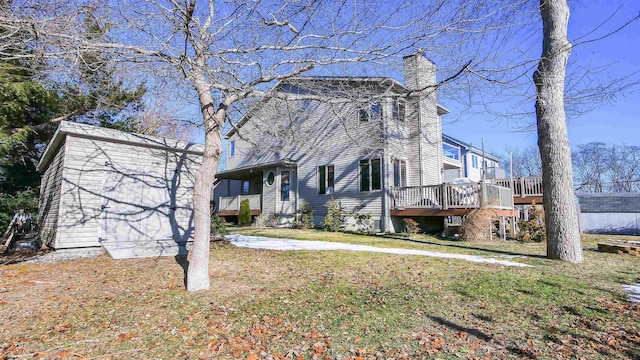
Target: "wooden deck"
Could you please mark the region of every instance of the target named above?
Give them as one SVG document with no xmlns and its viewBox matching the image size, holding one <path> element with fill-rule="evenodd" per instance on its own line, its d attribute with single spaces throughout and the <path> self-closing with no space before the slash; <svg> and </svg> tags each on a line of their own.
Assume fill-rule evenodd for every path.
<svg viewBox="0 0 640 360">
<path fill-rule="evenodd" d="M 514 197 L 511 189 L 488 183 L 465 183 L 461 184 L 446 184 L 392 188 L 392 202 L 391 216 L 462 216 L 483 205 L 493 208 L 500 213 L 500 216 L 514 216 Z"/>
<path fill-rule="evenodd" d="M 448 209 L 444 210 L 440 209 L 428 209 L 410 208 L 408 209 L 393 209 L 389 212 L 391 216 L 409 217 L 416 216 L 432 216 L 436 217 L 459 216 L 464 216 L 476 208 L 464 208 Z M 517 211 L 510 209 L 494 209 L 497 216 L 501 216 L 512 217 L 517 216 Z"/>
<path fill-rule="evenodd" d="M 513 192 L 514 200 L 514 204 L 519 205 L 530 205 L 534 201 L 538 204 L 542 204 L 543 200 L 543 190 L 542 177 L 538 176 L 531 177 L 526 177 L 495 179 L 490 180 L 492 184 L 511 189 Z"/>
</svg>

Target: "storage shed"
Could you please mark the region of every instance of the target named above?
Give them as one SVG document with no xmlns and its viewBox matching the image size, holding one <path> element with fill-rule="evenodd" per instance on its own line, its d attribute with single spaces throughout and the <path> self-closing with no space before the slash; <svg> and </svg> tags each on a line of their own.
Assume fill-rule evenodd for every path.
<svg viewBox="0 0 640 360">
<path fill-rule="evenodd" d="M 125 132 L 82 124 L 62 122 L 47 147 L 38 165 L 38 171 L 42 174 L 38 216 L 40 239 L 48 246 L 54 249 L 85 248 L 102 246 L 115 258 L 173 255 L 186 252 L 185 244 L 193 238 L 193 217 L 192 202 L 195 173 L 202 160 L 203 145 Z"/>
<path fill-rule="evenodd" d="M 640 192 L 630 192 L 626 193 L 580 193 L 576 194 L 579 200 L 581 216 L 581 231 L 588 233 L 630 235 L 640 235 Z"/>
</svg>

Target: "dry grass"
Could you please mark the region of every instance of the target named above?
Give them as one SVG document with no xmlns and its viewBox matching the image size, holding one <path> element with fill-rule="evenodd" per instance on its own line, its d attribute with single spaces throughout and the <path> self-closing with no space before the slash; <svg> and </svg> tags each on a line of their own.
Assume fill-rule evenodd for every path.
<svg viewBox="0 0 640 360">
<path fill-rule="evenodd" d="M 639 356 L 640 331 L 637 320 L 640 308 L 625 301 L 620 284 L 640 282 L 640 262 L 634 257 L 587 251 L 585 264 L 573 265 L 537 258 L 545 244 L 496 243 L 457 247 L 461 244 L 420 237 L 411 242 L 350 235 L 286 230 L 287 237 L 339 238 L 343 241 L 399 247 L 406 244 L 416 248 L 496 255 L 517 254 L 529 256 L 517 260 L 537 265 L 533 268 L 521 269 L 423 257 L 347 252 L 277 252 L 235 248 L 221 244 L 211 245 L 211 290 L 194 294 L 183 291 L 183 271 L 175 258 L 114 260 L 104 257 L 47 264 L 20 264 L 0 267 L 0 357 L 81 358 L 223 358 L 402 358 L 514 358 L 531 357 L 560 358 L 589 357 L 631 358 Z M 588 237 L 584 245 L 591 249 L 598 238 Z"/>
<path fill-rule="evenodd" d="M 465 217 L 461 227 L 461 233 L 462 239 L 470 243 L 479 243 L 486 242 L 491 240 L 491 233 L 494 222 L 498 220 L 497 212 L 492 208 L 486 207 L 482 207 L 473 210 Z"/>
</svg>

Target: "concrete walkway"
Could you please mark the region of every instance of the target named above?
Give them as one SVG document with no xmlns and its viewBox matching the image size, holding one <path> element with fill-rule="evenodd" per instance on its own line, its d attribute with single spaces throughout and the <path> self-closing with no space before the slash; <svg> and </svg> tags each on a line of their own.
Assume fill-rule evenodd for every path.
<svg viewBox="0 0 640 360">
<path fill-rule="evenodd" d="M 530 265 L 524 264 L 512 261 L 496 259 L 473 255 L 427 251 L 423 250 L 396 248 L 384 248 L 365 245 L 358 245 L 345 243 L 318 241 L 296 240 L 292 239 L 272 238 L 257 236 L 251 236 L 234 234 L 225 236 L 225 237 L 233 246 L 257 249 L 286 251 L 289 250 L 297 250 L 320 251 L 335 250 L 358 251 L 405 255 L 412 255 L 451 259 L 456 259 L 479 263 L 497 264 L 506 266 L 523 267 L 533 267 Z"/>
</svg>

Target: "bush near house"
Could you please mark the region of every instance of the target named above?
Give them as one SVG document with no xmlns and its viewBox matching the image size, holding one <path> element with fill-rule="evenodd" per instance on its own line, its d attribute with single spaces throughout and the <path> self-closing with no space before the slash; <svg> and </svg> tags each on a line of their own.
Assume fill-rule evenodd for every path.
<svg viewBox="0 0 640 360">
<path fill-rule="evenodd" d="M 218 214 L 213 214 L 211 217 L 211 235 L 215 237 L 218 236 L 223 236 L 228 234 L 227 228 L 227 224 L 224 218 L 217 215 Z"/>
<path fill-rule="evenodd" d="M 323 229 L 327 231 L 334 232 L 343 230 L 345 225 L 346 215 L 344 210 L 340 202 L 331 197 L 329 201 L 326 205 L 328 212 L 323 221 L 322 224 Z"/>
<path fill-rule="evenodd" d="M 293 225 L 294 228 L 307 229 L 312 229 L 315 227 L 314 218 L 314 212 L 308 200 L 303 200 L 303 201 L 299 210 L 299 216 L 297 221 Z"/>
<path fill-rule="evenodd" d="M 372 213 L 360 213 L 354 212 L 352 215 L 356 223 L 356 232 L 363 234 L 374 234 L 374 226 L 372 217 Z"/>
<path fill-rule="evenodd" d="M 239 225 L 242 226 L 246 226 L 251 224 L 251 212 L 250 208 L 249 199 L 245 199 L 241 201 L 240 206 L 238 220 Z"/>
<path fill-rule="evenodd" d="M 271 213 L 267 214 L 261 214 L 255 218 L 255 220 L 253 224 L 254 227 L 264 228 L 265 227 L 273 228 L 277 227 L 280 223 L 280 216 L 277 214 Z"/>
<path fill-rule="evenodd" d="M 517 238 L 523 242 L 542 242 L 546 241 L 546 231 L 544 221 L 544 212 L 542 208 L 536 205 L 535 201 L 533 201 L 531 206 L 528 210 L 528 221 L 520 220 L 518 223 L 519 232 Z"/>
</svg>

